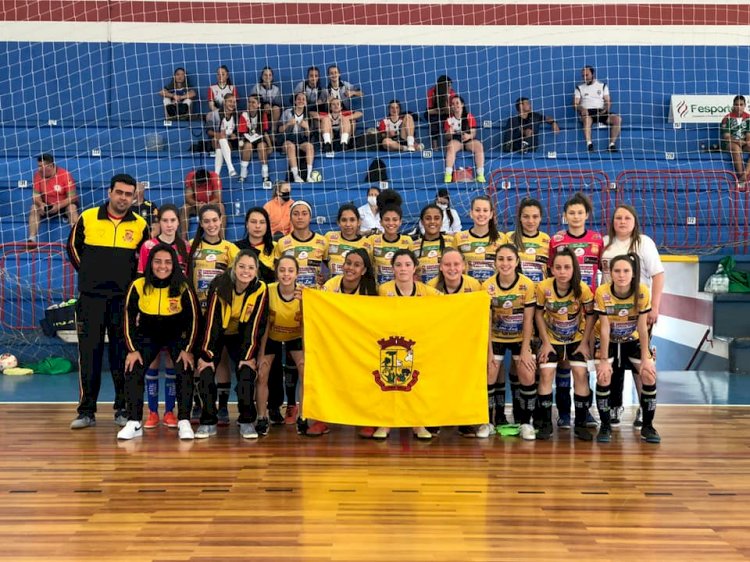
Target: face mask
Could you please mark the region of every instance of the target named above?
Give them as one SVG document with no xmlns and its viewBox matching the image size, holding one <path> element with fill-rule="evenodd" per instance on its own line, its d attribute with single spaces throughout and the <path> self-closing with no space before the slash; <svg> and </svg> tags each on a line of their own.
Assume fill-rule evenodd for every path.
<svg viewBox="0 0 750 562">
<path fill-rule="evenodd" d="M 291 197 L 291 196 L 290 192 L 282 192 L 281 191 L 280 196 L 283 201 L 289 201 Z"/>
<path fill-rule="evenodd" d="M 376 205 L 377 201 L 377 197 L 375 196 L 368 196 L 367 200 L 369 205 L 374 206 Z"/>
<path fill-rule="evenodd" d="M 437 203 L 437 207 L 444 211 L 448 209 L 448 205 L 446 204 L 441 203 Z"/>
</svg>

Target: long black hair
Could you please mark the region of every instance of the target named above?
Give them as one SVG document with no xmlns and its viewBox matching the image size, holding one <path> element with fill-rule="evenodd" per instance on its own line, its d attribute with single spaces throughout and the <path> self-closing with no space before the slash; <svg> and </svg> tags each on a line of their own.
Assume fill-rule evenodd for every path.
<svg viewBox="0 0 750 562">
<path fill-rule="evenodd" d="M 179 265 L 177 254 L 175 250 L 171 245 L 163 243 L 158 243 L 149 252 L 144 271 L 144 293 L 149 293 L 158 284 L 162 284 L 163 280 L 158 280 L 155 276 L 152 269 L 152 263 L 155 255 L 159 252 L 165 252 L 169 254 L 172 260 L 173 266 L 172 273 L 168 279 L 169 283 L 168 295 L 171 297 L 177 297 L 182 293 L 183 286 L 189 287 L 188 281 Z"/>
<path fill-rule="evenodd" d="M 634 301 L 634 307 L 637 313 L 640 313 L 639 291 L 640 285 L 640 260 L 637 254 L 631 252 L 627 254 L 623 254 L 616 256 L 611 260 L 609 265 L 611 274 L 613 265 L 619 261 L 626 261 L 631 264 L 632 271 L 633 273 L 628 292 L 627 298 L 633 297 Z M 612 290 L 614 293 L 614 281 L 612 281 Z"/>
<path fill-rule="evenodd" d="M 198 223 L 191 247 L 188 261 L 187 274 L 188 278 L 192 280 L 194 269 L 195 256 L 202 243 L 204 234 L 204 230 L 201 223 L 202 218 L 206 212 L 215 211 L 221 219 L 222 213 L 220 207 L 214 204 L 207 204 L 202 206 L 198 212 Z"/>
<path fill-rule="evenodd" d="M 235 271 L 236 265 L 242 257 L 248 256 L 255 262 L 257 271 L 259 271 L 260 262 L 257 252 L 252 249 L 243 249 L 237 255 L 230 268 L 212 281 L 211 286 L 222 300 L 227 303 L 231 303 L 235 290 L 236 276 Z M 248 286 L 245 292 L 252 292 L 261 282 L 257 274 L 255 278 Z"/>
<path fill-rule="evenodd" d="M 181 231 L 179 210 L 175 204 L 167 203 L 159 207 L 158 212 L 158 220 L 160 220 L 166 211 L 172 211 L 175 215 L 177 217 L 178 223 L 177 229 L 175 233 L 175 238 L 174 245 L 180 258 L 182 259 L 182 262 L 186 267 L 189 260 L 189 253 Z M 158 236 L 157 239 L 162 242 Z"/>
<path fill-rule="evenodd" d="M 524 210 L 529 207 L 535 207 L 539 209 L 540 213 L 540 217 L 543 217 L 543 211 L 541 203 L 537 199 L 531 198 L 523 198 L 518 206 L 515 224 L 515 229 L 512 241 L 517 250 L 517 251 L 524 252 L 526 251 L 524 241 L 523 242 L 524 234 L 523 227 L 521 221 L 521 217 Z"/>
<path fill-rule="evenodd" d="M 247 228 L 247 223 L 251 214 L 256 213 L 261 214 L 265 219 L 267 227 L 266 226 L 266 231 L 263 236 L 263 243 L 262 253 L 265 255 L 272 255 L 274 251 L 273 237 L 271 231 L 271 222 L 267 211 L 262 207 L 255 206 L 257 207 L 252 207 L 246 212 L 244 221 L 245 227 L 245 237 L 249 242 L 249 231 Z"/>
<path fill-rule="evenodd" d="M 364 248 L 355 248 L 348 252 L 347 255 L 356 254 L 362 259 L 365 267 L 365 270 L 361 278 L 358 291 L 360 295 L 371 296 L 378 296 L 377 287 L 374 269 L 368 253 Z"/>
<path fill-rule="evenodd" d="M 444 215 L 443 210 L 434 203 L 430 203 L 423 207 L 420 213 L 420 222 L 423 221 L 425 215 L 427 211 L 432 209 L 436 210 L 440 213 L 441 217 L 441 222 Z M 445 249 L 445 239 L 441 231 L 438 235 L 439 242 L 440 254 L 442 256 Z M 424 234 L 420 241 L 420 250 L 419 254 L 421 258 L 422 252 L 425 239 Z"/>
<path fill-rule="evenodd" d="M 231 74 L 228 67 L 225 65 L 220 65 L 218 69 L 222 69 L 226 71 L 227 75 L 227 77 L 226 84 L 231 86 L 233 83 L 231 78 Z"/>
<path fill-rule="evenodd" d="M 550 264 L 550 271 L 553 268 L 555 260 L 562 256 L 571 258 L 573 266 L 573 275 L 570 282 L 572 291 L 574 296 L 577 300 L 580 300 L 582 295 L 581 282 L 581 273 L 577 258 L 573 252 L 567 245 L 558 250 Z"/>
</svg>

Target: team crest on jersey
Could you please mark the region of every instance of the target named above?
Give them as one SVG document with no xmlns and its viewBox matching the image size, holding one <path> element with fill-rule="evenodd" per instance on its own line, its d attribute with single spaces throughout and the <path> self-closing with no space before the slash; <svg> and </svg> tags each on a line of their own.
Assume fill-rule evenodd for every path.
<svg viewBox="0 0 750 562">
<path fill-rule="evenodd" d="M 533 247 L 526 247 L 526 253 L 529 255 L 535 255 L 537 250 Z"/>
<path fill-rule="evenodd" d="M 132 242 L 134 239 L 134 231 L 132 230 L 125 230 L 123 234 L 123 240 L 126 242 Z"/>
<path fill-rule="evenodd" d="M 372 372 L 375 380 L 382 391 L 403 391 L 408 392 L 418 382 L 419 372 L 413 369 L 414 359 L 414 347 L 416 342 L 401 336 L 391 336 L 377 341 L 380 348 L 380 359 L 379 369 Z"/>
<path fill-rule="evenodd" d="M 553 240 L 558 241 L 562 241 L 564 237 L 564 235 L 562 234 L 556 234 L 553 236 Z"/>
<path fill-rule="evenodd" d="M 168 308 L 170 313 L 175 313 L 179 312 L 179 299 L 174 298 L 170 298 L 169 301 Z"/>
<path fill-rule="evenodd" d="M 609 294 L 605 293 L 604 295 L 603 293 L 603 300 L 605 301 L 609 301 L 611 300 L 611 296 Z"/>
<path fill-rule="evenodd" d="M 307 259 L 309 254 L 307 251 L 303 250 L 298 254 L 298 259 L 303 260 Z"/>
</svg>

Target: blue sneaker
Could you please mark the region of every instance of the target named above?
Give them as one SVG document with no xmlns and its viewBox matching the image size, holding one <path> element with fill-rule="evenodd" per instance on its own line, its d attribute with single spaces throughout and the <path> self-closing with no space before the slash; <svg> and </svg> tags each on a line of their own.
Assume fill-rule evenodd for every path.
<svg viewBox="0 0 750 562">
<path fill-rule="evenodd" d="M 557 420 L 557 424 L 558 428 L 565 429 L 571 429 L 571 417 L 569 413 L 560 414 Z"/>
<path fill-rule="evenodd" d="M 586 422 L 586 427 L 593 428 L 598 427 L 599 423 L 598 422 L 593 416 L 590 411 L 587 411 Z"/>
</svg>

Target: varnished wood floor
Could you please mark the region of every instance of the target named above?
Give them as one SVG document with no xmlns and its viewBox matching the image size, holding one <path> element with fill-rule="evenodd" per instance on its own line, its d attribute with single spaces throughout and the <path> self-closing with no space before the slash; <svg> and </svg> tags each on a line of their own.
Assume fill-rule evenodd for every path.
<svg viewBox="0 0 750 562">
<path fill-rule="evenodd" d="M 569 431 L 559 432 L 552 442 L 525 443 L 515 438 L 463 439 L 447 428 L 433 443 L 416 442 L 407 431 L 394 432 L 386 443 L 359 440 L 351 428 L 337 427 L 328 435 L 317 439 L 298 437 L 290 426 L 273 428 L 270 436 L 255 442 L 241 440 L 234 427 L 220 429 L 220 435 L 205 442 L 180 443 L 173 430 L 159 428 L 132 442 L 117 443 L 108 408 L 100 406 L 97 428 L 75 432 L 67 429 L 75 411 L 72 405 L 0 405 L 0 558 L 9 560 L 136 561 L 291 560 L 295 561 L 568 560 L 750 560 L 750 407 L 660 407 L 656 424 L 664 440 L 660 446 L 643 444 L 626 421 L 608 446 L 574 441 Z"/>
</svg>

